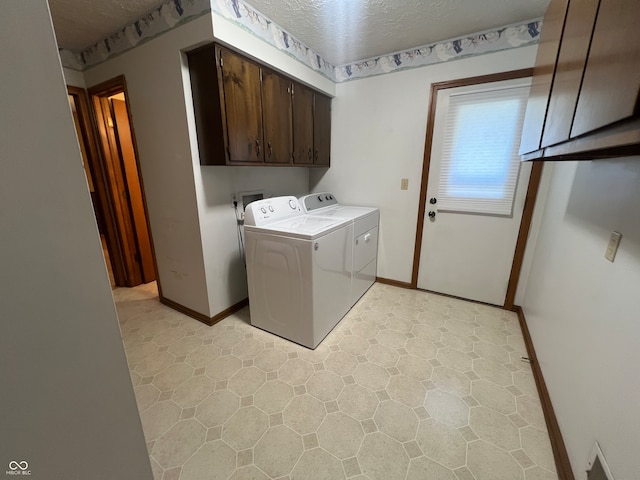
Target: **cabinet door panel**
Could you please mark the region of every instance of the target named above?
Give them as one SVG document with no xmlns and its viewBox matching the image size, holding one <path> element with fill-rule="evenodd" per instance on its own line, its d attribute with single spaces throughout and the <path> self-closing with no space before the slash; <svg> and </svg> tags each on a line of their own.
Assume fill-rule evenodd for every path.
<svg viewBox="0 0 640 480">
<path fill-rule="evenodd" d="M 313 164 L 313 92 L 309 89 L 299 84 L 294 84 L 293 107 L 294 160 L 294 164 Z"/>
<path fill-rule="evenodd" d="M 637 114 L 638 93 L 640 88 L 640 29 L 637 22 L 640 17 L 640 2 L 636 0 L 601 0 L 577 108 L 571 135 L 575 137 Z"/>
<path fill-rule="evenodd" d="M 291 163 L 292 147 L 292 139 L 291 128 L 292 118 L 290 88 L 291 84 L 289 80 L 267 69 L 263 69 L 262 86 L 264 138 L 265 148 L 264 157 L 266 163 L 272 163 L 287 164 Z"/>
<path fill-rule="evenodd" d="M 331 98 L 315 92 L 314 97 L 314 165 L 329 166 L 330 162 L 331 124 Z"/>
<path fill-rule="evenodd" d="M 554 79 L 543 133 L 542 147 L 552 145 L 569 139 L 573 118 L 576 108 L 580 87 L 589 49 L 591 37 L 598 8 L 599 0 L 571 0 L 568 11 Z"/>
<path fill-rule="evenodd" d="M 524 121 L 520 150 L 520 155 L 538 150 L 540 146 L 550 92 L 553 81 L 554 71 L 556 64 L 560 42 L 562 36 L 568 4 L 568 0 L 551 0 L 544 17 L 540 38 L 527 108 Z"/>
<path fill-rule="evenodd" d="M 260 68 L 255 64 L 227 50 L 222 50 L 224 95 L 227 129 L 229 162 L 262 162 L 264 158 L 260 80 Z"/>
</svg>

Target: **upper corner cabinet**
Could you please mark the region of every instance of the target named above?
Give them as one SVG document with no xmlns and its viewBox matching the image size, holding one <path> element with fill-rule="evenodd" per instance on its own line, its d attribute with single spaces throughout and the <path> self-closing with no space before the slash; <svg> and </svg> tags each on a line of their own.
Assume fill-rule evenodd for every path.
<svg viewBox="0 0 640 480">
<path fill-rule="evenodd" d="M 294 95 L 296 83 L 291 79 L 257 62 L 216 44 L 211 44 L 187 53 L 188 58 L 200 158 L 201 165 L 300 165 L 311 166 L 318 163 L 313 158 L 314 148 L 317 157 L 328 163 L 328 146 L 322 145 L 330 140 L 330 113 L 328 126 L 329 135 L 323 130 L 315 131 L 317 123 L 312 101 L 304 101 L 304 92 L 300 88 L 300 101 L 296 102 Z M 316 92 L 307 89 L 312 100 Z"/>
<path fill-rule="evenodd" d="M 640 30 L 637 26 L 637 20 L 640 16 L 640 0 L 551 0 L 544 19 L 519 153 L 530 159 L 540 158 L 559 159 L 602 157 L 633 153 L 640 144 L 640 126 L 638 98 L 640 90 Z"/>
<path fill-rule="evenodd" d="M 331 98 L 315 91 L 314 96 L 314 104 L 313 108 L 314 114 L 314 157 L 313 164 L 317 166 L 330 166 L 331 126 Z"/>
</svg>

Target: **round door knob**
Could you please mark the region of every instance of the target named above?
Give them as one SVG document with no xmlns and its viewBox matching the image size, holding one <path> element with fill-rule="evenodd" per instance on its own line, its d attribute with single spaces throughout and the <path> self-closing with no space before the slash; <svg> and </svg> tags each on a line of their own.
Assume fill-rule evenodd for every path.
<svg viewBox="0 0 640 480">
<path fill-rule="evenodd" d="M 435 204 L 437 203 L 437 199 L 435 197 L 431 197 L 433 198 L 430 198 L 429 203 L 431 204 Z"/>
<path fill-rule="evenodd" d="M 434 219 L 436 215 L 435 211 L 429 211 L 428 214 L 429 218 Z"/>
</svg>

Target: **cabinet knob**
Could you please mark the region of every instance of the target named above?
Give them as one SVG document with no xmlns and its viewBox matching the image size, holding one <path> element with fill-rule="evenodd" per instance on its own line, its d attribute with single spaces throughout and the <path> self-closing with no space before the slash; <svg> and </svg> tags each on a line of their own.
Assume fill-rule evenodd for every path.
<svg viewBox="0 0 640 480">
<path fill-rule="evenodd" d="M 256 140 L 256 152 L 259 157 L 261 152 L 260 143 L 258 139 L 256 139 Z"/>
</svg>

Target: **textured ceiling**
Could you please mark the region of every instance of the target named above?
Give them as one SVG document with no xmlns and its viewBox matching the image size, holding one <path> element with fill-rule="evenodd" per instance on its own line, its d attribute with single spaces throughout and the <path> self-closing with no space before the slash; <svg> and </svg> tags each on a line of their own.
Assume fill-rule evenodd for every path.
<svg viewBox="0 0 640 480">
<path fill-rule="evenodd" d="M 326 60 L 335 65 L 342 65 L 360 60 L 453 38 L 543 16 L 549 0 L 249 0 L 245 1 L 318 53 Z M 49 0 L 59 45 L 70 50 L 79 51 L 90 46 L 162 4 L 164 0 Z"/>
<path fill-rule="evenodd" d="M 59 47 L 75 51 L 81 51 L 91 46 L 100 40 L 114 33 L 126 25 L 139 19 L 162 4 L 167 0 L 48 0 Z"/>
</svg>

